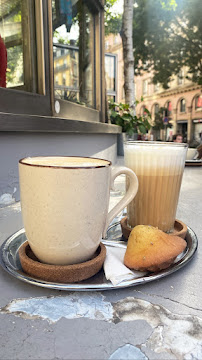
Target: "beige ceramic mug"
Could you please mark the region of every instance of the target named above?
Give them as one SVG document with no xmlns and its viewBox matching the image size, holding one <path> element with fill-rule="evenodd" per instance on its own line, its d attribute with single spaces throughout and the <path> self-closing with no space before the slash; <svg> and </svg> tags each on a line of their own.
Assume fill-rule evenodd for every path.
<svg viewBox="0 0 202 360">
<path fill-rule="evenodd" d="M 136 176 L 133 171 L 124 167 L 116 167 L 112 168 L 111 161 L 92 158 L 78 157 L 32 157 L 19 160 L 19 171 L 21 204 L 23 221 L 28 242 L 33 252 L 41 262 L 60 265 L 80 263 L 91 258 L 97 249 L 102 238 L 105 234 L 108 226 L 115 216 L 135 197 L 138 187 L 138 181 Z M 130 181 L 130 185 L 123 199 L 108 213 L 110 190 L 113 186 L 115 178 L 121 174 L 126 174 Z"/>
</svg>

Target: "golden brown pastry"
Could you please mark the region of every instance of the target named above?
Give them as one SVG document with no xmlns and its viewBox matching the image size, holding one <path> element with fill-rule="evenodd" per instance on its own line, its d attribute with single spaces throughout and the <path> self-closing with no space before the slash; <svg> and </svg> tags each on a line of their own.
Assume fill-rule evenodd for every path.
<svg viewBox="0 0 202 360">
<path fill-rule="evenodd" d="M 169 266 L 170 266 L 178 255 L 185 250 L 187 244 L 185 240 L 177 236 L 167 234 L 157 228 L 151 226 L 143 225 L 137 225 L 131 232 L 129 237 L 126 251 L 124 259 L 124 263 L 128 268 L 143 271 L 156 271 L 167 268 Z"/>
</svg>

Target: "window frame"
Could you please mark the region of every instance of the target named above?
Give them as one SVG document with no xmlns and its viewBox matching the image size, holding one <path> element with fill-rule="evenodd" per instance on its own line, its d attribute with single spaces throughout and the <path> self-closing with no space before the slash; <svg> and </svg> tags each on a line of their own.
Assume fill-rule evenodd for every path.
<svg viewBox="0 0 202 360">
<path fill-rule="evenodd" d="M 180 113 L 185 113 L 186 111 L 186 102 L 185 98 L 181 98 L 183 99 L 180 99 Z M 182 106 L 182 102 L 184 101 L 183 108 Z"/>
<path fill-rule="evenodd" d="M 95 66 L 101 68 L 100 77 L 96 84 L 95 94 L 97 109 L 87 108 L 81 105 L 75 104 L 65 100 L 60 100 L 60 113 L 58 114 L 55 109 L 54 87 L 53 74 L 53 53 L 52 22 L 52 0 L 35 0 L 33 2 L 41 5 L 36 8 L 38 25 L 36 30 L 37 48 L 37 62 L 38 70 L 37 75 L 40 80 L 39 85 L 39 93 L 32 93 L 20 90 L 5 88 L 0 88 L 0 131 L 16 131 L 18 128 L 21 132 L 23 127 L 29 131 L 43 131 L 48 130 L 48 125 L 41 124 L 44 118 L 53 119 L 55 127 L 59 132 L 56 117 L 69 120 L 69 125 L 73 121 L 80 121 L 79 127 L 84 128 L 80 124 L 82 122 L 107 122 L 105 111 L 105 100 L 104 96 L 105 92 L 104 69 L 104 28 L 102 24 L 104 17 L 104 9 L 103 5 L 104 1 L 96 0 L 87 0 L 89 8 L 97 15 L 94 17 L 95 33 L 95 37 L 94 41 L 97 45 L 95 56 Z M 19 116 L 14 116 L 22 114 L 22 120 L 17 124 L 14 120 L 19 121 Z M 39 117 L 40 121 L 37 121 L 37 116 Z M 104 126 L 105 131 L 108 130 Z M 27 123 L 30 119 L 30 124 Z"/>
</svg>

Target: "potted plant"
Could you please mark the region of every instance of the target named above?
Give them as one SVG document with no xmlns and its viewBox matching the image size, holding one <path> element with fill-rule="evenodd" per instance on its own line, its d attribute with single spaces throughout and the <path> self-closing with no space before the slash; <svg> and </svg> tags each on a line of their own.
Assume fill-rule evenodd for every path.
<svg viewBox="0 0 202 360">
<path fill-rule="evenodd" d="M 122 132 L 121 136 L 118 136 L 118 144 L 117 142 L 118 150 L 118 155 L 123 155 L 123 142 L 127 139 L 137 139 L 138 134 L 142 135 L 147 133 L 147 132 L 151 127 L 149 120 L 151 119 L 151 115 L 148 109 L 145 108 L 143 116 L 137 116 L 133 108 L 128 104 L 120 103 L 116 103 L 112 101 L 109 101 L 109 114 L 112 125 L 113 123 L 122 127 Z M 136 105 L 140 102 L 136 99 Z"/>
</svg>

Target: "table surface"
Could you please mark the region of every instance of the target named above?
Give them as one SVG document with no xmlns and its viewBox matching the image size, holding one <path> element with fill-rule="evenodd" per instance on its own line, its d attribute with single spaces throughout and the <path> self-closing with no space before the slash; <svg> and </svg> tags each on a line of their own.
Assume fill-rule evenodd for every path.
<svg viewBox="0 0 202 360">
<path fill-rule="evenodd" d="M 1 288 L 0 305 L 0 359 L 139 359 L 202 359 L 202 288 L 201 284 L 202 254 L 200 243 L 202 236 L 202 193 L 201 189 L 202 167 L 186 167 L 184 172 L 177 213 L 177 218 L 185 223 L 196 233 L 199 243 L 198 249 L 193 259 L 184 267 L 175 273 L 156 281 L 128 288 L 99 292 L 68 292 L 42 288 L 25 283 L 15 278 L 0 268 L 0 284 Z M 14 204 L 0 209 L 0 244 L 12 234 L 23 227 L 19 203 Z M 125 176 L 120 176 L 116 181 L 117 190 L 110 193 L 110 208 L 123 195 L 125 184 Z M 123 159 L 119 158 L 118 164 L 122 163 Z"/>
</svg>

